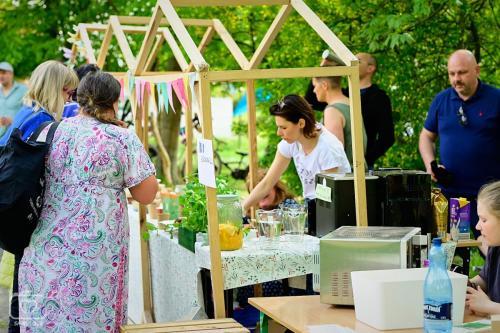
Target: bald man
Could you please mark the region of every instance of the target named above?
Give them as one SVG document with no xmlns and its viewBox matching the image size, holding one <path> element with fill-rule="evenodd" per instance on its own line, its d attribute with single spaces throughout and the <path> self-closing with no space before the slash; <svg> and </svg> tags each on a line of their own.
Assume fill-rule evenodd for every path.
<svg viewBox="0 0 500 333">
<path fill-rule="evenodd" d="M 359 53 L 355 55 L 359 61 L 359 71 L 361 94 L 361 108 L 364 125 L 366 132 L 365 160 L 369 169 L 373 170 L 375 162 L 392 146 L 395 141 L 391 102 L 386 92 L 371 81 L 376 72 L 377 68 L 377 64 L 376 60 L 371 54 L 365 53 Z M 305 96 L 306 100 L 310 103 L 315 110 L 322 111 L 327 107 L 327 103 L 319 102 L 314 92 L 314 85 L 311 83 Z M 330 65 L 342 60 L 336 60 L 334 55 L 328 50 L 324 51 L 321 66 Z M 348 89 L 342 89 L 343 93 L 348 96 Z"/>
<path fill-rule="evenodd" d="M 448 75 L 451 87 L 439 93 L 434 99 L 431 105 L 419 139 L 419 150 L 427 171 L 442 189 L 444 194 L 448 197 L 467 197 L 471 203 L 471 227 L 477 238 L 479 234 L 475 228 L 477 221 L 477 206 L 476 199 L 479 188 L 486 183 L 500 179 L 500 90 L 479 80 L 480 68 L 473 54 L 467 50 L 457 50 L 448 58 Z M 447 171 L 451 175 L 451 179 L 439 179 L 440 173 L 431 167 L 431 162 L 436 160 L 435 143 L 439 137 L 440 167 Z"/>
</svg>

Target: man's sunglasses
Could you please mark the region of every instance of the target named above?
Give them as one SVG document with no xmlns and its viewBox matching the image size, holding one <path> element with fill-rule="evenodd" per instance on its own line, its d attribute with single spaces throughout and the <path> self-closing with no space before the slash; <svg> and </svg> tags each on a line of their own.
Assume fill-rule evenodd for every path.
<svg viewBox="0 0 500 333">
<path fill-rule="evenodd" d="M 468 120 L 463 108 L 463 106 L 460 106 L 458 110 L 457 115 L 459 118 L 459 122 L 461 126 L 467 126 L 468 124 Z"/>
</svg>

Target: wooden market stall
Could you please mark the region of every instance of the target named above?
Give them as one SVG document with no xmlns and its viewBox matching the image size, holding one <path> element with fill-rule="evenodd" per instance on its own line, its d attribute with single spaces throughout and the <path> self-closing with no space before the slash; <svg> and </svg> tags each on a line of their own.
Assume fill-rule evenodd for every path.
<svg viewBox="0 0 500 333">
<path fill-rule="evenodd" d="M 357 225 L 367 226 L 366 198 L 360 100 L 358 60 L 336 36 L 302 0 L 158 0 L 151 17 L 134 17 L 110 16 L 108 24 L 78 24 L 72 55 L 83 54 L 89 63 L 96 63 L 99 67 L 104 68 L 111 41 L 114 36 L 123 55 L 128 71 L 114 74 L 128 91 L 132 103 L 136 130 L 147 149 L 149 122 L 155 125 L 149 115 L 150 106 L 158 112 L 154 86 L 183 79 L 186 98 L 183 108 L 186 115 L 187 147 L 192 145 L 191 107 L 194 102 L 200 109 L 203 139 L 213 139 L 210 82 L 239 81 L 246 83 L 248 102 L 248 121 L 249 159 L 251 187 L 255 185 L 257 166 L 256 107 L 255 80 L 331 76 L 347 76 L 349 85 L 350 103 L 352 114 L 350 126 L 353 134 L 353 161 Z M 261 63 L 282 26 L 293 11 L 297 12 L 329 47 L 335 52 L 345 65 L 333 67 L 286 68 L 258 69 Z M 279 11 L 252 57 L 247 58 L 219 19 L 181 19 L 174 8 L 184 6 L 238 6 L 242 5 L 279 5 Z M 219 243 L 216 198 L 216 189 L 208 186 L 206 190 L 212 284 L 216 319 L 225 317 L 220 247 Z M 212 71 L 203 56 L 203 52 L 216 33 L 222 40 L 241 69 Z M 143 241 L 141 246 L 144 302 L 144 321 L 153 321 L 151 291 L 147 242 Z M 151 67 L 161 47 L 166 42 L 181 68 L 180 72 L 152 72 Z M 133 54 L 126 38 L 126 33 L 145 34 L 138 55 Z M 186 28 L 188 26 L 206 27 L 206 31 L 199 45 L 196 45 Z M 88 34 L 95 31 L 104 33 L 97 58 Z M 192 149 L 186 149 L 186 166 L 188 172 L 192 171 Z M 141 231 L 145 229 L 146 214 L 145 207 L 140 207 Z M 169 159 L 164 150 L 161 157 Z M 198 84 L 194 90 L 194 81 Z M 184 57 L 182 49 L 188 58 Z"/>
</svg>

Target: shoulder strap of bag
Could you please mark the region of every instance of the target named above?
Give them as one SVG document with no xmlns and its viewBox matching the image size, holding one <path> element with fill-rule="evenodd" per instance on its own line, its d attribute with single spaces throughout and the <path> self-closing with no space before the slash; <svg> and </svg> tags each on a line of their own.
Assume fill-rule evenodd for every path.
<svg viewBox="0 0 500 333">
<path fill-rule="evenodd" d="M 48 144 L 50 144 L 51 143 L 55 132 L 60 122 L 49 121 L 45 121 L 47 122 L 42 123 L 35 132 L 31 135 L 30 139 L 31 141 L 40 142 L 44 142 Z M 41 135 L 42 131 L 48 126 L 50 127 L 46 135 Z"/>
</svg>

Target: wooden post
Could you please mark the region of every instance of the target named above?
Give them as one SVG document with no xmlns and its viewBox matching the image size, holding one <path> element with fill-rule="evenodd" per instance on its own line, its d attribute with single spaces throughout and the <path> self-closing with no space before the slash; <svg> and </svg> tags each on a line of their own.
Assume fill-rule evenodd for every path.
<svg viewBox="0 0 500 333">
<path fill-rule="evenodd" d="M 193 165 L 192 161 L 193 157 L 193 129 L 192 116 L 193 118 L 192 111 L 192 104 L 193 98 L 191 89 L 188 87 L 186 91 L 188 99 L 187 106 L 185 112 L 185 126 L 186 132 L 185 155 L 185 170 L 183 170 L 186 176 L 193 174 Z"/>
<path fill-rule="evenodd" d="M 208 220 L 208 231 L 210 250 L 212 290 L 213 290 L 214 310 L 214 315 L 216 319 L 221 318 L 225 318 L 224 293 L 224 287 L 222 271 L 220 243 L 219 238 L 219 229 L 217 213 L 216 194 L 216 188 L 206 187 L 207 210 Z M 202 117 L 202 130 L 204 139 L 213 140 L 213 135 L 212 130 L 211 99 L 210 82 L 207 78 L 206 72 L 201 72 L 199 80 L 200 100 L 200 105 Z"/>
<path fill-rule="evenodd" d="M 368 226 L 367 215 L 366 194 L 364 156 L 363 139 L 362 126 L 363 122 L 361 112 L 360 88 L 359 77 L 359 67 L 357 63 L 354 66 L 354 72 L 348 76 L 349 86 L 349 96 L 351 115 L 351 132 L 353 133 L 352 138 L 352 148 L 354 175 L 355 194 L 356 216 L 357 226 Z"/>
<path fill-rule="evenodd" d="M 144 308 L 143 319 L 145 323 L 150 323 L 154 322 L 154 317 L 152 297 L 149 252 L 149 243 L 145 240 L 141 240 L 141 259 L 142 281 Z M 149 93 L 145 91 L 143 104 L 137 109 L 137 114 L 140 119 L 135 122 L 136 131 L 143 144 L 146 151 L 148 150 L 148 128 L 149 114 L 148 110 L 149 104 Z M 141 236 L 144 232 L 148 232 L 146 214 L 148 208 L 144 205 L 140 204 L 139 209 L 140 234 Z"/>
<path fill-rule="evenodd" d="M 250 189 L 253 189 L 256 185 L 257 174 L 258 166 L 257 143 L 256 128 L 256 107 L 255 84 L 255 80 L 246 80 L 247 90 L 247 108 L 248 130 L 249 153 L 248 164 L 249 162 L 249 167 Z"/>
</svg>

